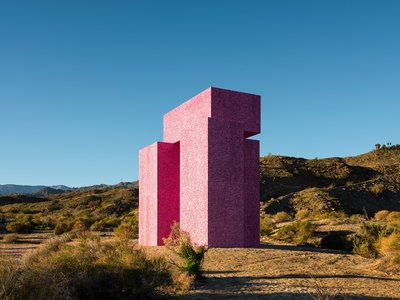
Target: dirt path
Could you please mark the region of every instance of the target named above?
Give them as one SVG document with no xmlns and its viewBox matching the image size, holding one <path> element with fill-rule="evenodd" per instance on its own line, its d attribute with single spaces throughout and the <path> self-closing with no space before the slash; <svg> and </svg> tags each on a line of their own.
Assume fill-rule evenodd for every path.
<svg viewBox="0 0 400 300">
<path fill-rule="evenodd" d="M 400 276 L 390 275 L 374 270 L 373 266 L 376 261 L 345 253 L 333 251 L 326 251 L 319 249 L 310 249 L 286 245 L 270 244 L 265 244 L 261 247 L 250 249 L 209 249 L 205 262 L 206 279 L 188 294 L 180 297 L 180 299 L 313 299 L 309 294 L 318 291 L 328 295 L 343 294 L 336 299 L 397 299 L 400 295 Z"/>
</svg>

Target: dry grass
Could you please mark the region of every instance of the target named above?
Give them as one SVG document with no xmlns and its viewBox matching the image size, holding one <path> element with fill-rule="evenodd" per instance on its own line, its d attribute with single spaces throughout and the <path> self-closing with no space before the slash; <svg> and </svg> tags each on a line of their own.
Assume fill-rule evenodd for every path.
<svg viewBox="0 0 400 300">
<path fill-rule="evenodd" d="M 287 222 L 292 220 L 292 216 L 291 216 L 286 212 L 282 211 L 277 213 L 272 217 L 274 221 L 275 222 L 279 223 L 282 222 Z"/>
<path fill-rule="evenodd" d="M 3 236 L 3 239 L 4 243 L 14 243 L 18 242 L 19 238 L 18 235 L 14 234 L 7 234 Z"/>
<path fill-rule="evenodd" d="M 13 262 L 8 258 L 3 257 L 0 266 L 0 299 L 7 299 L 103 299 L 138 299 L 155 294 L 173 294 L 188 288 L 186 275 L 175 271 L 163 257 L 149 258 L 138 246 L 133 246 L 126 240 L 101 241 L 97 236 L 89 235 L 75 240 L 69 235 L 62 235 L 43 244 L 36 250 L 24 256 L 21 260 Z"/>
<path fill-rule="evenodd" d="M 386 210 L 382 210 L 375 213 L 374 218 L 377 220 L 382 221 L 386 221 L 388 214 L 389 216 L 390 211 Z"/>
</svg>

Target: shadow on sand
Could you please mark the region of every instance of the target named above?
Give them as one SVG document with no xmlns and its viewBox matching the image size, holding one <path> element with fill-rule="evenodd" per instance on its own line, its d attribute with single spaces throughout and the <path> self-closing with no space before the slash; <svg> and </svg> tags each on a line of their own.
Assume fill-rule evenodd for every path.
<svg viewBox="0 0 400 300">
<path fill-rule="evenodd" d="M 294 274 L 289 274 L 278 276 L 265 276 L 245 277 L 241 276 L 223 277 L 210 277 L 214 274 L 225 274 L 236 273 L 233 271 L 213 271 L 205 273 L 206 277 L 200 281 L 192 293 L 180 297 L 177 299 L 285 299 L 321 299 L 323 298 L 315 298 L 310 294 L 304 291 L 313 289 L 312 285 L 302 285 L 301 283 L 295 286 L 300 292 L 275 292 L 267 293 L 263 291 L 270 286 L 272 291 L 278 283 L 271 281 L 278 279 L 284 279 L 301 278 L 315 280 L 326 278 L 348 278 L 349 280 L 359 278 L 375 280 L 394 281 L 399 281 L 400 286 L 400 279 L 380 277 L 356 275 L 316 275 Z M 376 297 L 352 294 L 350 290 L 348 294 L 330 295 L 331 290 L 326 290 L 327 297 L 323 299 L 378 299 L 395 299 L 391 297 Z M 271 280 L 267 282 L 263 280 Z"/>
</svg>

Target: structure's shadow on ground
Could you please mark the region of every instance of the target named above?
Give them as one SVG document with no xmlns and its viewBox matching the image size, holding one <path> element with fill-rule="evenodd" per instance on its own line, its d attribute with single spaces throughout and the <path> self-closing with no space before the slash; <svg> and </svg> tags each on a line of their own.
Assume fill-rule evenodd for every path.
<svg viewBox="0 0 400 300">
<path fill-rule="evenodd" d="M 267 293 L 263 291 L 270 286 L 272 290 L 278 283 L 271 281 L 278 279 L 286 279 L 301 278 L 315 280 L 326 278 L 348 278 L 349 280 L 359 278 L 390 281 L 399 281 L 400 287 L 400 279 L 357 275 L 317 275 L 295 274 L 287 274 L 279 276 L 251 276 L 245 277 L 241 276 L 211 277 L 217 274 L 228 274 L 235 273 L 235 271 L 213 271 L 205 273 L 206 277 L 198 283 L 193 293 L 178 298 L 181 299 L 267 299 L 347 299 L 394 299 L 390 297 L 376 297 L 350 294 L 344 294 L 330 295 L 331 290 L 326 290 L 327 298 L 317 298 L 306 292 L 277 292 Z M 310 289 L 310 285 L 306 286 L 299 283 L 296 288 L 304 290 Z M 328 298 L 329 294 L 332 298 Z"/>
<path fill-rule="evenodd" d="M 321 253 L 340 254 L 351 254 L 351 252 L 340 250 L 336 250 L 320 248 L 315 247 L 311 246 L 304 246 L 284 245 L 271 244 L 265 243 L 261 243 L 256 249 L 272 249 L 276 250 L 295 251 L 297 252 L 301 251 Z"/>
</svg>

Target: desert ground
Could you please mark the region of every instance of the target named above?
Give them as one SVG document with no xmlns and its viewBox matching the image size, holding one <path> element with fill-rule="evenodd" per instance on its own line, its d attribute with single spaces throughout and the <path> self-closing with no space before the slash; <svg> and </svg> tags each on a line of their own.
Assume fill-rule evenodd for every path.
<svg viewBox="0 0 400 300">
<path fill-rule="evenodd" d="M 177 299 L 323 299 L 332 299 L 335 294 L 337 299 L 400 299 L 400 276 L 378 271 L 376 259 L 369 259 L 341 251 L 328 250 L 290 245 L 278 242 L 274 240 L 264 239 L 258 248 L 212 248 L 208 250 L 204 263 L 204 278 L 198 282 L 194 288 L 186 294 L 180 295 Z M 38 245 L 52 236 L 52 232 L 41 232 L 32 234 L 19 235 L 19 242 L 14 244 L 0 244 L 0 253 L 14 257 L 18 257 L 38 247 Z M 150 255 L 171 255 L 170 251 L 164 247 L 149 247 L 145 249 Z"/>
</svg>

